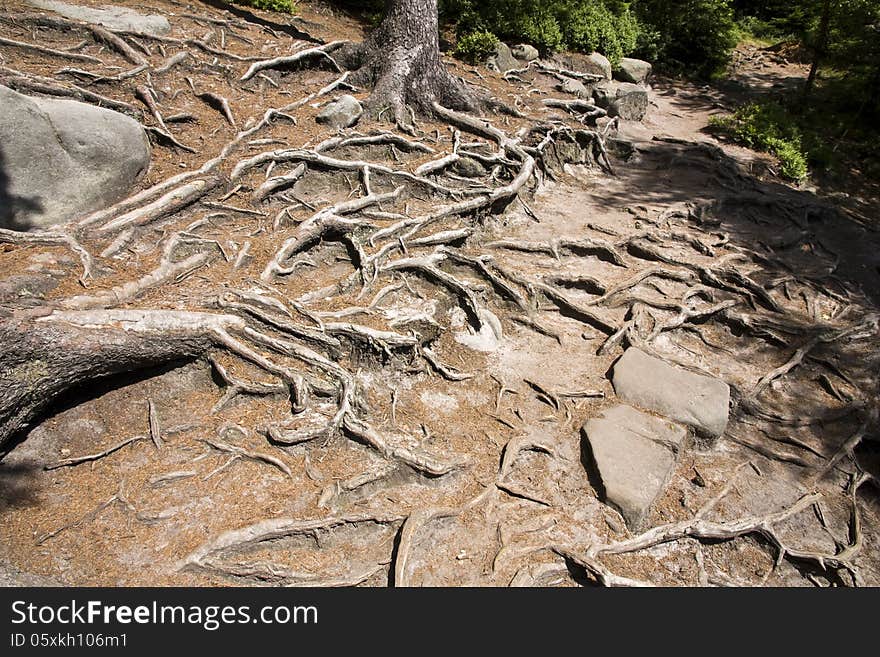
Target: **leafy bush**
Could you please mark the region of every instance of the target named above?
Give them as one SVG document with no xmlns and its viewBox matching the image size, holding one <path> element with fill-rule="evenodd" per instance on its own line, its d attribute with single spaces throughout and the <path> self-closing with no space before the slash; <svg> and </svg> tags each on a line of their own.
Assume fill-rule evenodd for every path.
<svg viewBox="0 0 880 657">
<path fill-rule="evenodd" d="M 569 48 L 583 52 L 600 51 L 614 64 L 617 64 L 621 58 L 635 48 L 637 23 L 627 10 L 618 16 L 601 2 L 583 2 L 573 4 L 563 9 L 563 37 Z"/>
<path fill-rule="evenodd" d="M 782 176 L 793 181 L 802 181 L 808 174 L 807 157 L 803 149 L 800 131 L 794 123 L 792 118 L 782 106 L 776 103 L 748 104 L 740 108 L 731 116 L 711 117 L 710 127 L 731 137 L 734 141 L 753 149 L 772 153 L 780 160 Z"/>
<path fill-rule="evenodd" d="M 640 0 L 635 5 L 638 19 L 643 29 L 650 34 L 650 40 L 641 42 L 637 54 L 657 63 L 668 71 L 694 74 L 707 78 L 719 72 L 729 60 L 731 53 L 737 42 L 738 32 L 730 0 Z"/>
<path fill-rule="evenodd" d="M 250 6 L 259 9 L 287 13 L 292 14 L 296 12 L 296 0 L 228 0 L 226 1 L 241 5 Z"/>
<path fill-rule="evenodd" d="M 615 62 L 636 48 L 640 26 L 627 3 L 611 0 L 440 0 L 441 21 L 455 24 L 458 35 L 468 35 L 475 32 L 490 32 L 507 41 L 531 43 L 544 53 L 567 49 L 588 52 L 598 50 Z"/>
<path fill-rule="evenodd" d="M 500 40 L 495 35 L 487 31 L 480 31 L 468 34 L 458 39 L 455 47 L 454 54 L 457 57 L 472 64 L 486 60 L 495 50 Z"/>
</svg>

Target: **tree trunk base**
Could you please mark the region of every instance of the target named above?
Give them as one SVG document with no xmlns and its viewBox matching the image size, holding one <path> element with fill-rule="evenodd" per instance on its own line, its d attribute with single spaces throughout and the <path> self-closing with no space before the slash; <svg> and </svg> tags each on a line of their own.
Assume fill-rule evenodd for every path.
<svg viewBox="0 0 880 657">
<path fill-rule="evenodd" d="M 383 21 L 364 42 L 347 46 L 333 54 L 342 66 L 354 72 L 350 79 L 356 85 L 374 89 L 365 107 L 376 118 L 387 116 L 400 127 L 412 130 L 413 112 L 432 116 L 434 103 L 457 110 L 472 111 L 481 105 L 478 95 L 461 79 L 451 74 L 440 60 L 436 0 L 392 0 Z"/>
</svg>

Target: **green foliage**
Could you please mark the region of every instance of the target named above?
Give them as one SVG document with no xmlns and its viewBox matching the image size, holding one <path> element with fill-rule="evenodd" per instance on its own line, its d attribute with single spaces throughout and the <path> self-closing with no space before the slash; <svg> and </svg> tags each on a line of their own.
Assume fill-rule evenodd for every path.
<svg viewBox="0 0 880 657">
<path fill-rule="evenodd" d="M 738 32 L 730 0 L 640 0 L 635 5 L 637 16 L 644 32 L 637 53 L 671 72 L 689 73 L 708 78 L 718 73 L 729 60 L 731 53 L 737 42 Z"/>
<path fill-rule="evenodd" d="M 470 33 L 459 38 L 457 41 L 454 52 L 455 56 L 469 63 L 474 64 L 486 60 L 495 50 L 500 40 L 495 35 L 487 31 L 480 31 Z"/>
<path fill-rule="evenodd" d="M 253 7 L 259 9 L 287 13 L 291 14 L 296 13 L 296 0 L 226 0 L 233 3 Z"/>
<path fill-rule="evenodd" d="M 729 136 L 736 142 L 753 149 L 772 153 L 780 160 L 782 177 L 799 182 L 806 178 L 808 171 L 807 158 L 802 145 L 801 133 L 790 114 L 778 103 L 754 103 L 739 108 L 732 116 L 714 117 L 710 118 L 710 127 Z"/>
<path fill-rule="evenodd" d="M 636 45 L 638 27 L 635 19 L 627 9 L 617 16 L 602 2 L 581 2 L 568 4 L 562 11 L 563 39 L 570 49 L 583 52 L 600 51 L 615 65 L 626 54 L 630 53 Z"/>
<path fill-rule="evenodd" d="M 529 42 L 544 53 L 567 49 L 584 52 L 599 51 L 615 62 L 635 49 L 639 36 L 639 24 L 628 3 L 615 0 L 440 0 L 441 21 L 455 24 L 458 35 L 467 35 L 478 32 L 491 32 L 507 42 Z"/>
</svg>

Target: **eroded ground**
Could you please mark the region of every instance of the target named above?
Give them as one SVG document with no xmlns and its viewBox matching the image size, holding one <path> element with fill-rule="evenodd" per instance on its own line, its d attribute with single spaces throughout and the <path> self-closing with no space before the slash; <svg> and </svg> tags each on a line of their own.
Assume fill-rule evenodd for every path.
<svg viewBox="0 0 880 657">
<path fill-rule="evenodd" d="M 695 130 L 714 108 L 701 91 L 659 84 L 645 125 L 612 127 L 608 140 L 613 176 L 601 156 L 598 139 L 571 143 L 568 130 L 585 129 L 562 110 L 546 110 L 541 97 L 560 97 L 554 78 L 534 71 L 508 83 L 500 75 L 454 64 L 456 72 L 519 108 L 526 117 L 488 116 L 495 127 L 537 149 L 544 135 L 556 136 L 517 199 L 496 214 L 489 206 L 425 220 L 439 209 L 482 197 L 512 182 L 524 168 L 512 150 L 485 136 L 460 135 L 465 151 L 484 167 L 475 179 L 446 167 L 412 181 L 398 172 L 413 172 L 454 151 L 453 129 L 443 123 L 422 123 L 420 137 L 389 136 L 387 124 L 362 124 L 342 137 L 372 134 L 374 141 L 326 141 L 337 135 L 313 117 L 334 92 L 316 95 L 340 78 L 331 68 L 266 69 L 263 76 L 240 82 L 255 57 L 258 60 L 316 45 L 204 5 L 153 0 L 123 4 L 169 15 L 175 42 L 142 41 L 154 69 L 178 52 L 187 51 L 193 60 L 150 80 L 165 115 L 189 113 L 195 120 L 168 125 L 191 152 L 157 142 L 144 190 L 184 171 L 198 179 L 222 175 L 218 188 L 182 209 L 103 231 L 84 229 L 76 234 L 96 260 L 88 290 L 80 282 L 81 260 L 63 247 L 8 246 L 0 255 L 4 306 L 228 312 L 248 319 L 236 350 L 219 346 L 208 359 L 91 385 L 75 392 L 2 460 L 2 560 L 9 568 L 65 584 L 574 585 L 619 577 L 666 585 L 836 585 L 880 582 L 880 500 L 876 497 L 877 304 L 880 299 L 877 225 L 775 180 L 765 161 L 733 147 L 720 148 Z M 634 534 L 614 509 L 602 503 L 584 449 L 582 423 L 617 402 L 607 373 L 627 345 L 725 380 L 734 389 L 728 429 L 715 441 L 691 440 L 645 527 L 666 527 L 652 534 Z M 355 21 L 315 4 L 307 4 L 294 26 L 324 40 L 361 37 Z M 306 243 L 305 228 L 319 211 L 351 200 L 384 194 L 380 201 L 344 214 L 359 225 Z M 83 75 L 57 72 L 71 63 L 0 46 L 7 68 L 84 85 Z M 188 261 L 160 283 L 112 305 L 99 294 L 166 265 Z M 337 416 L 340 380 L 356 389 L 351 425 L 313 437 L 309 428 L 321 428 Z M 361 165 L 315 163 L 295 183 L 253 196 L 270 177 L 290 174 L 314 153 Z M 145 80 L 89 84 L 115 100 L 137 104 L 132 92 Z M 39 42 L 55 48 L 71 48 L 81 39 L 63 30 L 40 29 Z M 237 125 L 231 126 L 192 89 L 226 97 Z M 301 372 L 313 393 L 304 401 L 279 382 L 285 372 Z M 101 57 L 114 71 L 130 70 L 120 55 L 89 42 L 78 50 Z M 34 42 L 33 23 L 0 23 L 4 37 Z M 727 539 L 699 541 L 698 513 Z M 275 149 L 304 149 L 235 168 L 252 156 Z M 276 267 L 266 270 L 287 239 L 296 246 Z M 223 162 L 199 177 L 199 168 L 227 148 Z M 91 226 L 110 226 L 124 211 L 99 216 Z M 17 2 L 0 3 L 10 13 L 34 11 Z M 161 448 L 150 439 L 150 404 Z M 357 434 L 358 420 L 382 441 Z M 284 108 L 273 120 L 260 123 L 269 108 Z"/>
</svg>

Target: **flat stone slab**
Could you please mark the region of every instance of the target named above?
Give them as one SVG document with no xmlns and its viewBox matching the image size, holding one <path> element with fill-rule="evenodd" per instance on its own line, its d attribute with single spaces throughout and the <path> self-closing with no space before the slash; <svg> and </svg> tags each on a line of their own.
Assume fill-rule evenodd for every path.
<svg viewBox="0 0 880 657">
<path fill-rule="evenodd" d="M 616 394 L 624 401 L 691 426 L 701 435 L 713 438 L 721 436 L 726 429 L 729 411 L 730 389 L 726 383 L 717 378 L 693 373 L 650 355 L 636 348 L 629 348 L 614 365 L 612 381 Z"/>
<path fill-rule="evenodd" d="M 665 488 L 687 435 L 685 428 L 670 421 L 653 416 L 626 405 L 619 405 L 605 411 L 603 416 L 589 420 L 583 426 L 583 435 L 592 461 L 594 484 L 605 503 L 617 509 L 625 519 L 630 529 L 636 531 L 642 528 L 652 505 Z"/>
<path fill-rule="evenodd" d="M 99 8 L 71 4 L 57 0 L 27 0 L 29 5 L 57 13 L 67 18 L 83 21 L 88 23 L 101 25 L 110 29 L 139 32 L 156 36 L 168 35 L 172 30 L 169 21 L 162 15 L 145 15 L 128 8 L 109 5 Z"/>
</svg>

